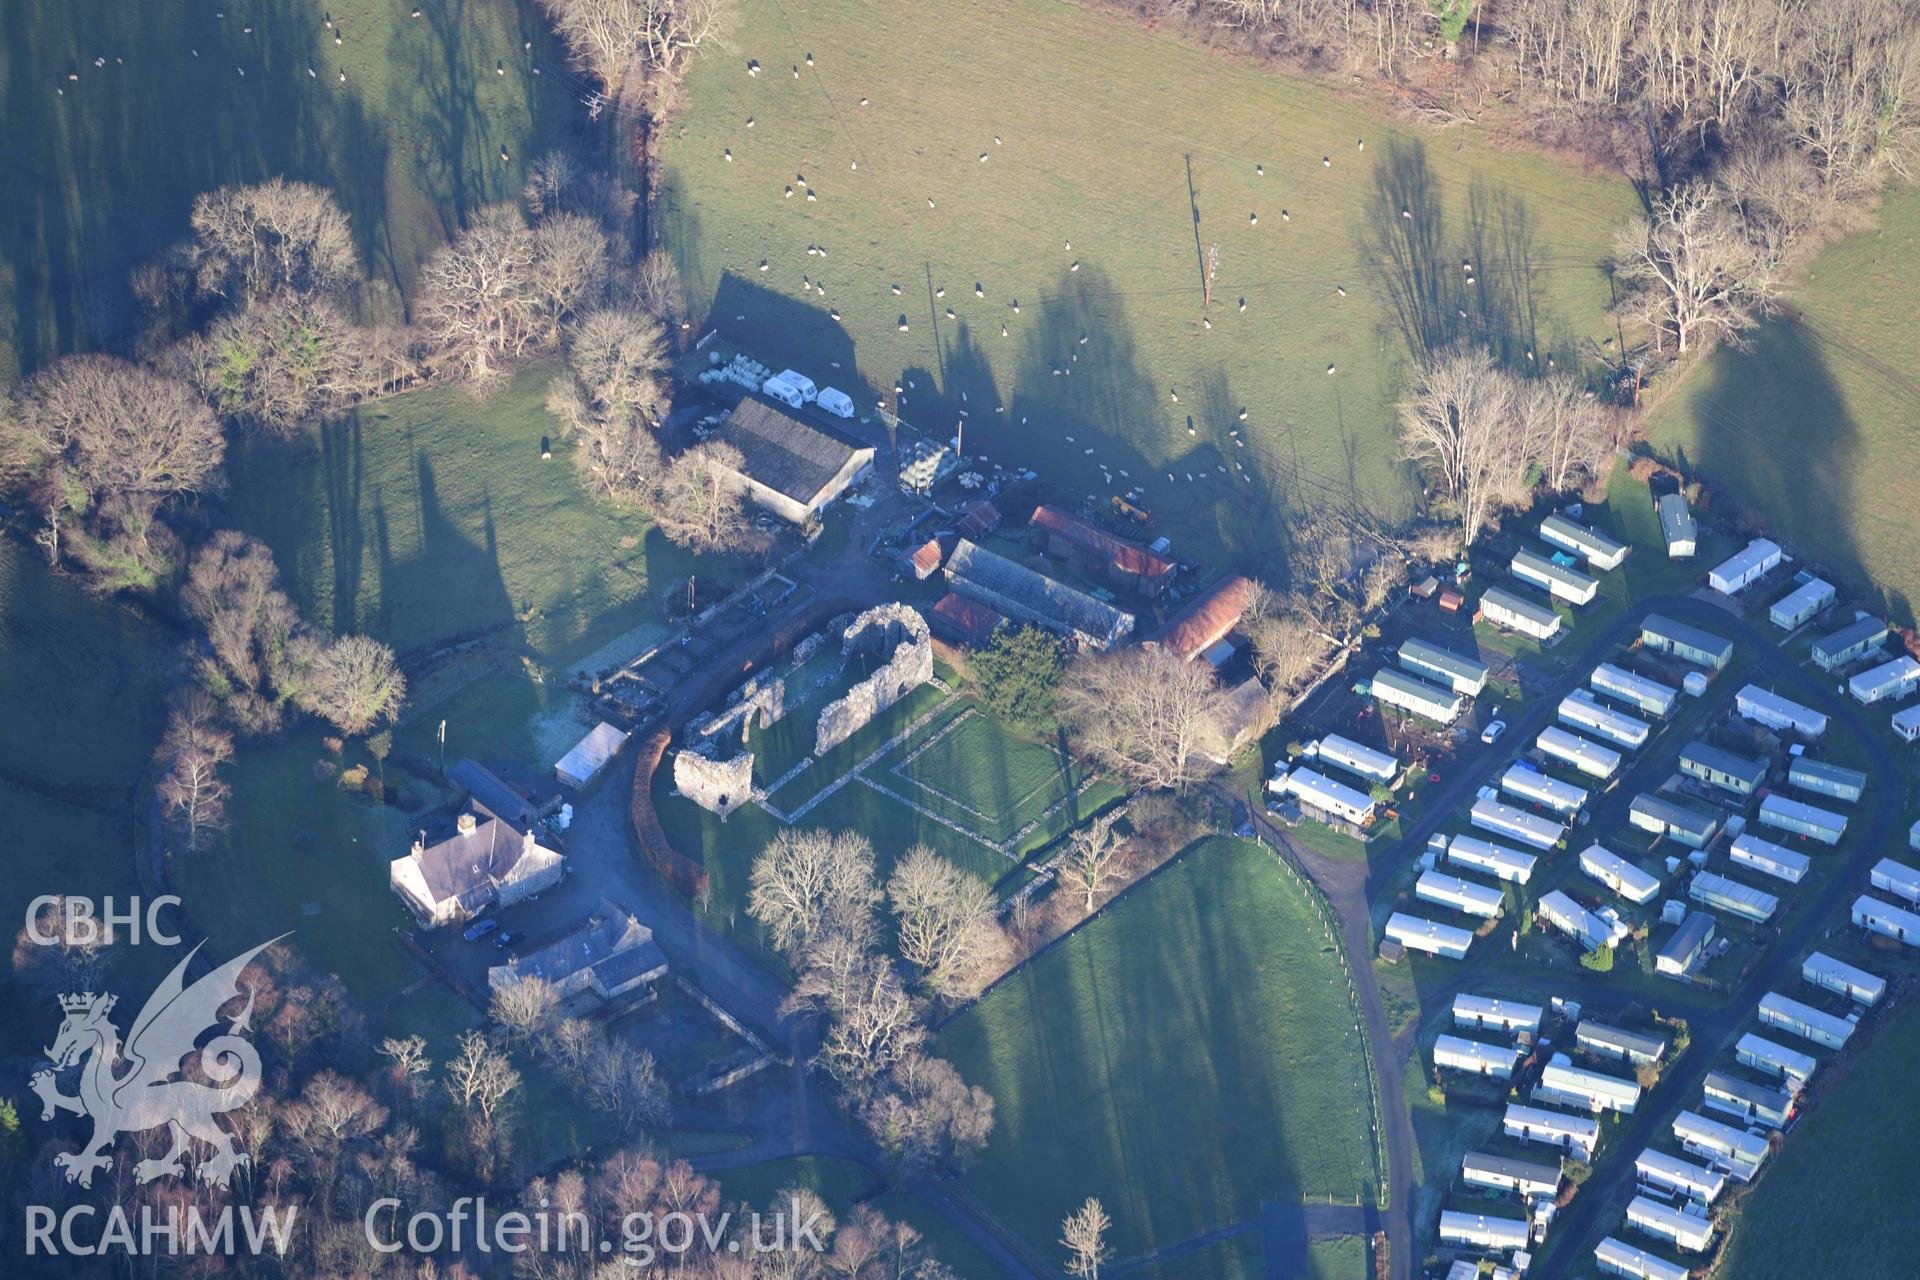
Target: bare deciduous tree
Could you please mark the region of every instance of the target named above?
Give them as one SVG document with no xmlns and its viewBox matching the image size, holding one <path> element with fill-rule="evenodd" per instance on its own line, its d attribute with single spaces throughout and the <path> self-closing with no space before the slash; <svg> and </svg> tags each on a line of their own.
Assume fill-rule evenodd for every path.
<svg viewBox="0 0 1920 1280">
<path fill-rule="evenodd" d="M 748 551 L 759 543 L 749 518 L 739 475 L 745 463 L 737 448 L 710 440 L 681 453 L 667 465 L 655 502 L 654 516 L 661 531 L 674 542 L 702 554 Z"/>
<path fill-rule="evenodd" d="M 651 81 L 670 84 L 678 79 L 686 62 L 704 48 L 723 41 L 737 18 L 731 0 L 539 0 L 578 68 L 597 79 L 608 94 L 617 96 L 630 70 L 643 70 Z"/>
<path fill-rule="evenodd" d="M 219 775 L 219 768 L 233 759 L 233 738 L 218 724 L 216 703 L 203 689 L 189 688 L 176 699 L 164 737 L 155 754 L 164 771 L 156 790 L 164 810 L 180 831 L 187 850 L 197 852 L 208 848 L 224 825 L 231 788 Z"/>
<path fill-rule="evenodd" d="M 1716 340 L 1734 340 L 1772 307 L 1779 291 L 1779 248 L 1760 243 L 1714 185 L 1697 179 L 1655 198 L 1651 213 L 1628 224 L 1617 237 L 1614 249 L 1617 276 L 1630 292 L 1623 304 L 1651 327 L 1658 341 L 1671 336 L 1679 355 Z"/>
<path fill-rule="evenodd" d="M 1183 788 L 1214 767 L 1209 753 L 1219 754 L 1224 746 L 1222 725 L 1225 708 L 1224 693 L 1209 663 L 1185 661 L 1164 647 L 1129 649 L 1107 655 L 1083 655 L 1070 666 L 1059 699 L 1063 718 L 1083 751 L 1142 786 L 1158 789 Z"/>
<path fill-rule="evenodd" d="M 872 1135 L 906 1173 L 917 1173 L 948 1163 L 963 1162 L 984 1147 L 995 1122 L 993 1098 L 982 1088 L 967 1085 L 950 1062 L 915 1051 L 902 1056 L 893 1066 L 882 1086 L 871 1091 L 860 1108 L 860 1118 Z"/>
<path fill-rule="evenodd" d="M 470 1030 L 458 1036 L 459 1052 L 444 1067 L 442 1079 L 444 1089 L 454 1102 L 490 1123 L 521 1084 L 521 1076 L 505 1053 L 494 1047 L 480 1030 Z"/>
<path fill-rule="evenodd" d="M 394 334 L 358 327 L 330 299 L 282 291 L 222 317 L 205 333 L 193 335 L 168 350 L 163 359 L 233 422 L 272 434 L 289 437 L 315 417 L 409 384 L 413 379 L 412 362 Z"/>
<path fill-rule="evenodd" d="M 156 499 L 201 490 L 214 482 L 226 446 L 215 415 L 185 384 L 145 368 L 103 355 L 80 355 L 63 358 L 34 376 L 20 391 L 12 410 L 0 423 L 12 436 L 5 451 L 24 457 L 39 477 L 47 536 L 41 540 L 55 563 L 59 559 L 60 525 L 69 513 L 83 514 L 110 495 L 147 496 Z"/>
<path fill-rule="evenodd" d="M 927 1033 L 912 999 L 887 960 L 871 954 L 848 975 L 844 985 L 826 995 L 831 1017 L 817 1060 L 841 1085 L 856 1086 L 888 1071 L 897 1061 L 918 1050 Z"/>
<path fill-rule="evenodd" d="M 479 383 L 498 373 L 498 362 L 524 352 L 535 334 L 534 315 L 528 299 L 537 260 L 537 246 L 518 212 L 502 205 L 481 209 L 470 226 L 421 266 L 416 317 L 422 329 L 467 378 Z"/>
<path fill-rule="evenodd" d="M 559 995 L 551 983 L 535 974 L 529 974 L 493 990 L 488 1013 L 504 1030 L 510 1042 L 523 1044 L 541 1041 L 551 1030 L 559 1009 Z"/>
<path fill-rule="evenodd" d="M 750 878 L 748 913 L 766 929 L 775 947 L 791 958 L 801 958 L 822 935 L 833 934 L 853 939 L 862 951 L 873 940 L 873 910 L 880 898 L 874 875 L 874 853 L 868 840 L 854 832 L 797 831 L 790 827 L 781 829 L 754 862 Z"/>
<path fill-rule="evenodd" d="M 346 734 L 361 734 L 383 721 L 395 721 L 405 700 L 407 682 L 390 647 L 366 635 L 339 637 L 317 655 L 305 684 L 296 695 L 302 707 L 325 718 Z"/>
<path fill-rule="evenodd" d="M 649 502 L 660 479 L 662 464 L 654 432 L 668 405 L 664 336 L 660 323 L 639 311 L 604 308 L 586 313 L 570 331 L 567 342 L 568 375 L 551 386 L 547 404 L 575 445 L 574 462 L 591 490 L 620 501 Z"/>
<path fill-rule="evenodd" d="M 1417 385 L 1399 404 L 1400 438 L 1404 456 L 1429 470 L 1456 508 L 1466 543 L 1473 543 L 1491 512 L 1521 495 L 1528 465 L 1517 412 L 1517 385 L 1483 350 L 1443 354 L 1427 365 Z"/>
<path fill-rule="evenodd" d="M 358 278 L 359 260 L 347 218 L 328 191 L 315 185 L 276 178 L 255 185 L 220 188 L 197 197 L 190 219 L 193 230 L 192 254 L 197 285 L 201 292 L 244 304 L 284 288 L 300 293 L 323 293 L 341 290 Z"/>
<path fill-rule="evenodd" d="M 995 899 L 987 883 L 965 872 L 924 844 L 915 844 L 897 866 L 888 883 L 888 896 L 897 919 L 901 957 L 917 970 L 926 989 L 939 996 L 975 988 L 981 976 L 1003 958 L 1008 944 L 994 917 Z"/>
<path fill-rule="evenodd" d="M 1121 847 L 1114 830 L 1117 814 L 1110 812 L 1098 815 L 1072 833 L 1061 858 L 1060 871 L 1063 882 L 1084 896 L 1084 909 L 1090 913 L 1101 890 L 1118 878 Z"/>
<path fill-rule="evenodd" d="M 95 915 L 93 901 L 88 897 L 60 895 L 39 905 L 16 935 L 12 956 L 13 970 L 20 980 L 53 995 L 98 990 L 110 960 L 116 935 L 108 923 Z"/>
<path fill-rule="evenodd" d="M 307 668 L 318 650 L 318 640 L 306 634 L 295 607 L 279 586 L 277 568 L 268 547 L 233 530 L 221 530 L 194 555 L 181 596 L 184 607 L 204 626 L 212 656 L 202 675 L 213 692 L 224 698 L 236 722 L 246 732 L 263 733 L 279 727 L 281 701 L 303 686 Z"/>
<path fill-rule="evenodd" d="M 1543 483 L 1553 492 L 1566 492 L 1606 475 L 1622 428 L 1618 415 L 1581 387 L 1570 375 L 1558 374 L 1521 386 L 1516 399 L 1526 455 L 1538 463 Z"/>
<path fill-rule="evenodd" d="M 1314 621 L 1293 600 L 1257 583 L 1241 625 L 1249 640 L 1255 667 L 1264 684 L 1277 695 L 1293 691 L 1311 676 L 1329 651 L 1329 643 Z"/>
<path fill-rule="evenodd" d="M 1111 1249 L 1106 1241 L 1106 1236 L 1113 1223 L 1098 1198 L 1089 1197 L 1082 1206 L 1063 1220 L 1061 1243 L 1068 1252 L 1067 1273 L 1085 1280 L 1098 1280 L 1101 1265 L 1111 1256 Z"/>
</svg>

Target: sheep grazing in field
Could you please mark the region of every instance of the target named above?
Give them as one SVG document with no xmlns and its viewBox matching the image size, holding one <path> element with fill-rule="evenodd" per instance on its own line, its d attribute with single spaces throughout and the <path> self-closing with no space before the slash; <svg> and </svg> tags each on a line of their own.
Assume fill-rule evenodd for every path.
<svg viewBox="0 0 1920 1280">
<path fill-rule="evenodd" d="M 1064 249 L 1067 251 L 1071 251 L 1071 241 L 1067 239 L 1064 243 Z"/>
<path fill-rule="evenodd" d="M 1170 397 L 1172 401 L 1177 403 L 1179 399 L 1176 388 L 1170 388 L 1169 391 Z"/>
<path fill-rule="evenodd" d="M 1329 375 L 1333 375 L 1336 371 L 1336 366 L 1330 363 L 1327 367 L 1326 372 Z"/>
<path fill-rule="evenodd" d="M 510 161 L 510 156 L 507 148 L 503 146 L 500 151 L 500 160 L 505 163 Z"/>
<path fill-rule="evenodd" d="M 1087 334 L 1084 333 L 1079 336 L 1078 341 L 1079 345 L 1086 345 L 1089 339 Z"/>
<path fill-rule="evenodd" d="M 348 79 L 346 71 L 343 68 L 339 73 L 338 79 L 341 84 L 346 84 Z"/>
<path fill-rule="evenodd" d="M 898 319 L 897 323 L 898 331 L 904 333 L 909 331 L 909 324 L 906 316 L 902 315 Z"/>
<path fill-rule="evenodd" d="M 1336 286 L 1336 295 L 1343 298 L 1346 296 L 1346 291 L 1344 287 Z"/>
<path fill-rule="evenodd" d="M 805 56 L 805 63 L 810 68 L 814 66 L 814 59 L 810 51 Z"/>
<path fill-rule="evenodd" d="M 927 197 L 927 206 L 931 209 L 936 207 L 935 200 L 931 197 Z"/>
<path fill-rule="evenodd" d="M 1003 323 L 1000 329 L 1000 336 L 1005 337 L 1009 336 L 1009 331 L 1007 325 Z"/>
<path fill-rule="evenodd" d="M 236 70 L 240 77 L 244 77 L 246 73 L 243 67 L 236 67 Z"/>
<path fill-rule="evenodd" d="M 1290 221 L 1290 212 L 1284 208 L 1281 214 L 1283 221 Z"/>
<path fill-rule="evenodd" d="M 831 319 L 837 322 L 841 319 L 840 313 L 836 310 L 830 310 L 829 313 Z"/>
<path fill-rule="evenodd" d="M 945 318 L 952 320 L 956 318 L 955 313 L 952 308 L 947 308 L 945 311 Z"/>
<path fill-rule="evenodd" d="M 902 292 L 901 286 L 896 283 L 891 285 L 891 293 L 897 296 L 901 294 Z"/>
<path fill-rule="evenodd" d="M 1322 162 L 1324 167 L 1330 168 L 1331 164 L 1330 156 L 1323 156 Z"/>
<path fill-rule="evenodd" d="M 993 140 L 996 146 L 1002 145 L 1002 140 L 1000 135 L 994 135 Z"/>
<path fill-rule="evenodd" d="M 1477 283 L 1476 279 L 1473 275 L 1468 275 L 1465 282 L 1470 285 L 1473 285 Z"/>
<path fill-rule="evenodd" d="M 317 78 L 317 73 L 313 67 L 309 66 L 307 69 L 307 73 L 310 78 Z"/>
<path fill-rule="evenodd" d="M 1077 259 L 1071 263 L 1069 268 L 1070 272 L 1078 272 L 1081 264 Z"/>
<path fill-rule="evenodd" d="M 1238 301 L 1238 310 L 1244 312 L 1247 308 L 1246 298 L 1242 297 Z"/>
<path fill-rule="evenodd" d="M 1256 176 L 1264 176 L 1264 169 L 1263 165 L 1257 163 L 1255 167 Z"/>
<path fill-rule="evenodd" d="M 760 64 L 755 60 L 749 60 L 746 66 L 747 73 L 752 77 L 756 77 L 760 75 L 761 69 Z"/>
<path fill-rule="evenodd" d="M 791 185 L 787 185 L 784 190 L 783 198 L 791 199 L 794 193 L 794 189 Z"/>
<path fill-rule="evenodd" d="M 1244 421 L 1248 419 L 1249 413 L 1248 408 L 1242 407 L 1239 411 L 1238 416 L 1238 420 Z"/>
<path fill-rule="evenodd" d="M 1256 211 L 1255 212 L 1250 213 L 1250 225 L 1257 226 L 1259 221 L 1259 217 Z"/>
<path fill-rule="evenodd" d="M 862 107 L 868 107 L 870 104 L 870 99 L 866 97 L 862 97 L 859 101 L 859 105 Z"/>
<path fill-rule="evenodd" d="M 817 202 L 817 193 L 814 189 L 809 189 L 806 195 L 807 202 Z"/>
<path fill-rule="evenodd" d="M 1075 437 L 1070 434 L 1065 434 L 1064 439 L 1069 443 L 1075 443 Z"/>
<path fill-rule="evenodd" d="M 746 118 L 745 127 L 749 129 L 753 128 L 755 124 L 755 118 L 751 115 Z"/>
<path fill-rule="evenodd" d="M 797 63 L 791 67 L 792 72 L 792 76 L 795 80 L 800 78 L 799 69 Z"/>
<path fill-rule="evenodd" d="M 944 298 L 946 292 L 944 286 L 936 287 L 935 294 L 936 298 Z"/>
<path fill-rule="evenodd" d="M 1016 298 L 1011 304 L 1011 308 L 1016 315 L 1020 312 L 1020 306 Z"/>
<path fill-rule="evenodd" d="M 1357 140 L 1357 150 L 1364 151 L 1365 146 L 1366 144 L 1364 138 L 1362 138 Z"/>
<path fill-rule="evenodd" d="M 1210 331 L 1213 326 L 1211 321 L 1209 318 L 1203 317 L 1202 322 L 1203 328 Z"/>
<path fill-rule="evenodd" d="M 730 164 L 733 160 L 730 148 L 726 149 L 723 149 L 723 159 Z"/>
<path fill-rule="evenodd" d="M 978 281 L 974 286 L 974 291 L 976 298 L 984 298 L 984 292 L 983 287 Z"/>
<path fill-rule="evenodd" d="M 1401 211 L 1401 216 L 1405 219 L 1412 219 L 1410 208 L 1403 207 Z"/>
<path fill-rule="evenodd" d="M 988 153 L 983 152 L 979 154 L 978 159 L 980 163 L 985 163 L 988 161 L 989 157 Z"/>
</svg>

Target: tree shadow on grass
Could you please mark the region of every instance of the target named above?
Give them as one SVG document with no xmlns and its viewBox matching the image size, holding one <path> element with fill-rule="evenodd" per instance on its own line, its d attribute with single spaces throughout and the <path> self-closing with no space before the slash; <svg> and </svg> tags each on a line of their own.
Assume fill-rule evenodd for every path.
<svg viewBox="0 0 1920 1280">
<path fill-rule="evenodd" d="M 1456 233 L 1448 220 L 1446 192 L 1429 166 L 1424 142 L 1394 138 L 1374 167 L 1373 183 L 1356 236 L 1358 250 L 1409 354 L 1418 362 L 1462 344 L 1488 349 L 1499 362 L 1534 373 L 1545 369 L 1547 353 L 1539 350 L 1543 331 L 1553 340 L 1558 326 L 1543 307 L 1536 219 L 1525 199 L 1511 190 L 1476 178 L 1468 190 L 1465 226 Z"/>
<path fill-rule="evenodd" d="M 1914 621 L 1907 594 L 1889 583 L 1876 583 L 1868 576 L 1867 556 L 1886 545 L 1884 532 L 1876 547 L 1863 546 L 1862 521 L 1873 518 L 1867 502 L 1887 480 L 1868 475 L 1862 432 L 1829 365 L 1830 352 L 1808 327 L 1784 315 L 1765 322 L 1750 335 L 1749 350 L 1722 349 L 1692 375 L 1702 385 L 1676 401 L 1672 412 L 1688 421 L 1685 435 L 1694 448 L 1677 447 L 1670 456 L 1683 471 L 1703 477 L 1714 500 L 1709 517 L 1737 521 L 1748 512 L 1764 521 L 1769 531 L 1801 555 L 1821 562 L 1901 623 Z M 1920 542 L 1907 523 L 1900 527 L 1909 564 L 1920 564 Z"/>
</svg>

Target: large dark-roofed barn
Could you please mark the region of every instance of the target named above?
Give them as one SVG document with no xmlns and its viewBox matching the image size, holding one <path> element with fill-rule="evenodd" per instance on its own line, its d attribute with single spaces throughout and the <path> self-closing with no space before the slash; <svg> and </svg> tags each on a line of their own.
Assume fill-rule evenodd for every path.
<svg viewBox="0 0 1920 1280">
<path fill-rule="evenodd" d="M 801 420 L 761 400 L 747 398 L 732 410 L 714 438 L 739 450 L 744 460 L 742 476 L 750 500 L 794 524 L 803 524 L 860 478 L 871 465 L 875 449 L 851 443 L 824 429 Z"/>
</svg>

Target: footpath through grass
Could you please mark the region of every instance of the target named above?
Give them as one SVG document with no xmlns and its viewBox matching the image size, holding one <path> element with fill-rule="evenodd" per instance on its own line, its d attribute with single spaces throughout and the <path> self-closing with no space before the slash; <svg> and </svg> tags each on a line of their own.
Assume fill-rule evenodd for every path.
<svg viewBox="0 0 1920 1280">
<path fill-rule="evenodd" d="M 529 160 L 565 142 L 578 107 L 563 56 L 529 0 L 469 0 L 423 5 L 417 20 L 404 0 L 226 0 L 217 5 L 176 0 L 10 0 L 0 7 L 0 99 L 6 103 L 6 162 L 0 187 L 0 379 L 69 351 L 106 346 L 128 336 L 135 317 L 130 271 L 187 232 L 193 198 L 217 186 L 283 177 L 327 185 L 351 219 L 365 269 L 385 292 L 410 290 L 418 264 L 479 205 L 519 197 Z"/>
<path fill-rule="evenodd" d="M 1883 594 L 1896 621 L 1911 622 L 1920 592 L 1920 528 L 1911 515 L 1913 423 L 1920 405 L 1920 336 L 1911 322 L 1913 283 L 1920 268 L 1920 192 L 1898 189 L 1883 199 L 1877 228 L 1834 244 L 1818 255 L 1788 298 L 1797 312 L 1762 324 L 1747 352 L 1722 348 L 1661 400 L 1648 425 L 1656 445 L 1701 473 L 1726 502 L 1752 506 L 1800 553 L 1825 560 L 1873 599 Z"/>
<path fill-rule="evenodd" d="M 861 0 L 744 0 L 736 49 L 697 64 L 688 78 L 689 108 L 665 142 L 659 208 L 663 241 L 679 257 L 692 302 L 724 333 L 773 361 L 893 399 L 897 382 L 908 421 L 943 431 L 966 409 L 968 452 L 1039 468 L 1049 479 L 1101 498 L 1136 483 L 1185 558 L 1267 551 L 1276 541 L 1275 515 L 1289 505 L 1362 502 L 1403 515 L 1416 495 L 1394 444 L 1392 405 L 1406 382 L 1409 344 L 1474 339 L 1521 359 L 1607 337 L 1608 286 L 1599 268 L 1618 224 L 1637 208 L 1631 187 L 1530 153 L 1494 150 L 1468 128 L 1433 134 L 1401 127 L 1320 87 L 1237 64 L 1088 7 L 1026 0 L 979 4 L 900 0 L 881 19 Z M 1219 247 L 1209 328 L 1202 320 L 1208 247 Z"/>
<path fill-rule="evenodd" d="M 1368 1076 L 1335 947 L 1313 905 L 1264 850 L 1247 842 L 1214 837 L 1003 983 L 941 1031 L 937 1051 L 995 1097 L 997 1124 L 987 1149 L 965 1177 L 969 1192 L 1040 1255 L 1052 1257 L 1061 1218 L 1090 1194 L 1101 1199 L 1115 1220 L 1113 1244 L 1123 1259 L 1257 1214 L 1263 1201 L 1368 1199 L 1375 1184 Z"/>
</svg>

